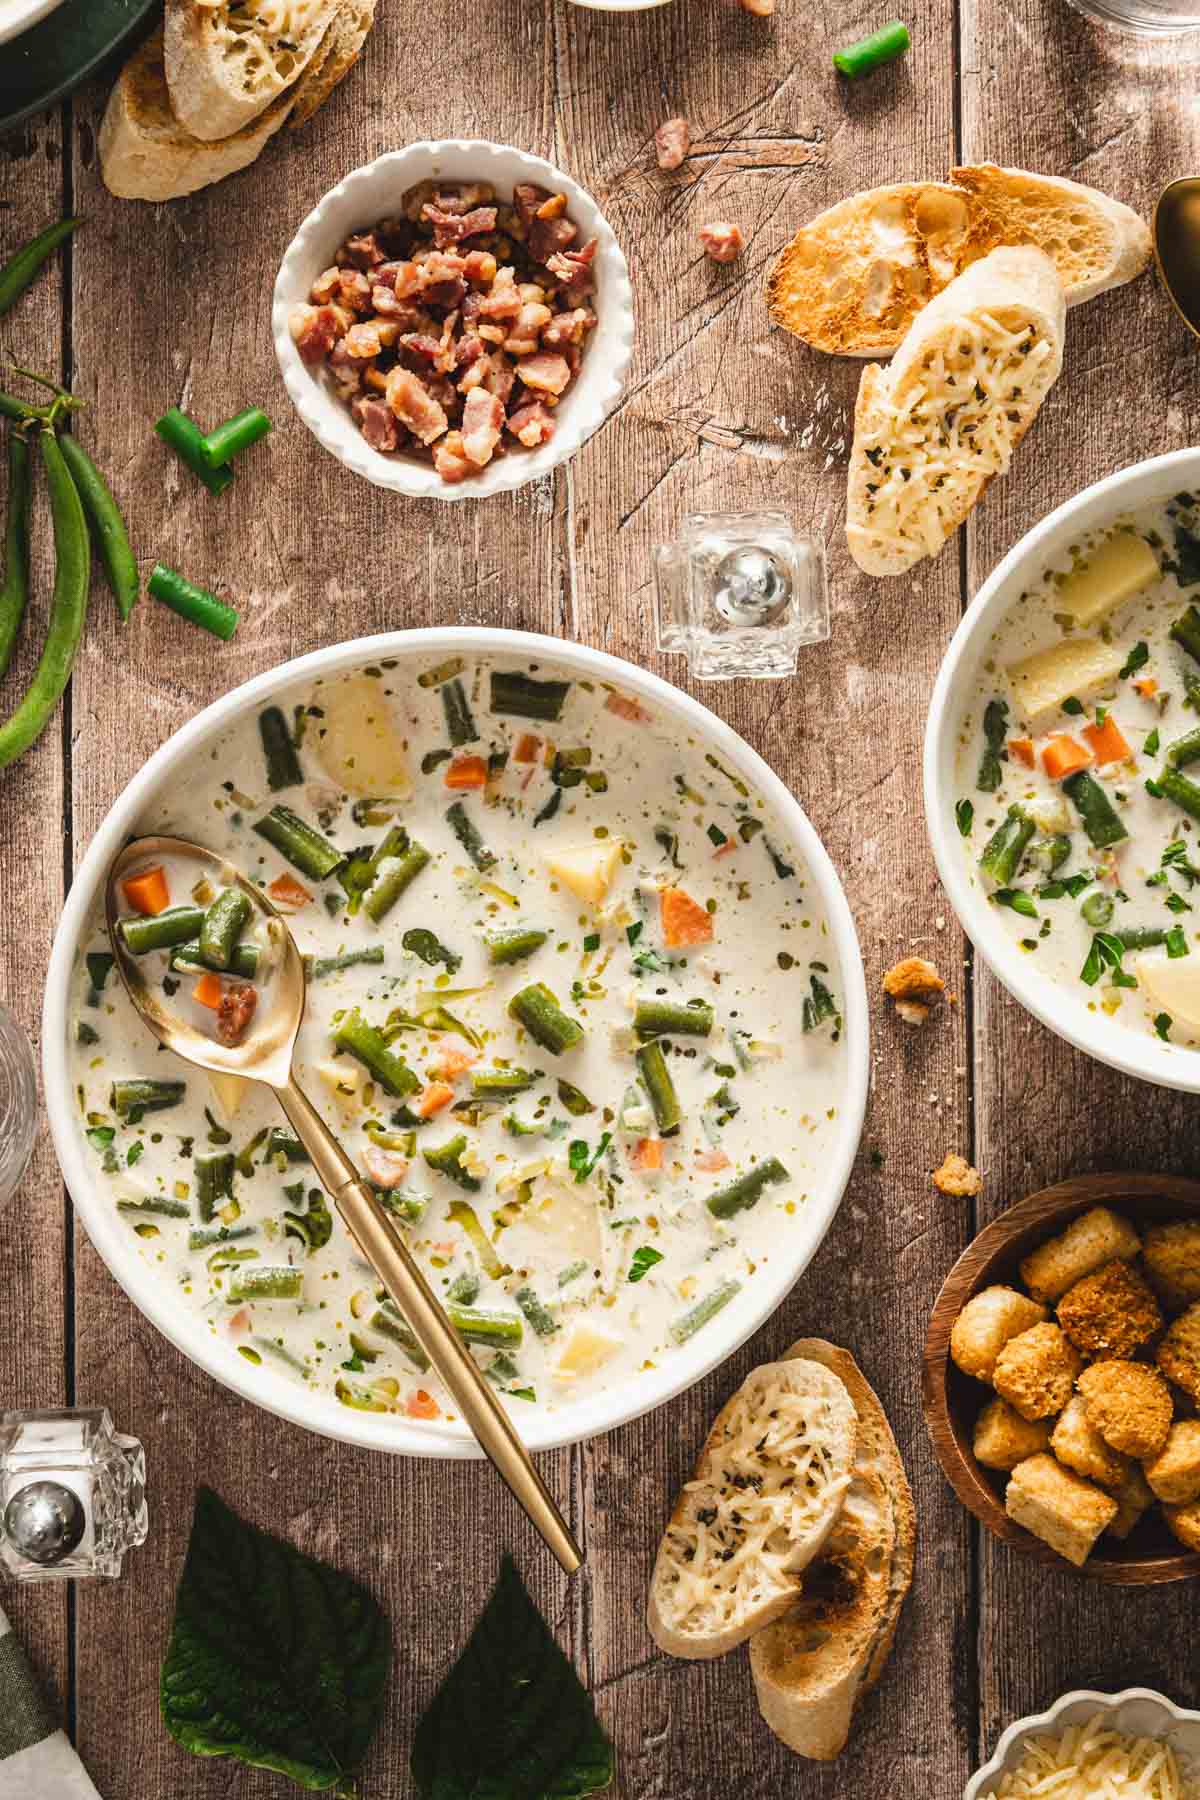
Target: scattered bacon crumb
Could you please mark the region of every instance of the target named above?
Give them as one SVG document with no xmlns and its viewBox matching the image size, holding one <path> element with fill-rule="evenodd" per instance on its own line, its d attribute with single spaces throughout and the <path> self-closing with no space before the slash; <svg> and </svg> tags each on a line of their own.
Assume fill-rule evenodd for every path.
<svg viewBox="0 0 1200 1800">
<path fill-rule="evenodd" d="M 643 1138 L 638 1140 L 631 1155 L 631 1164 L 635 1169 L 645 1172 L 661 1170 L 663 1158 L 663 1140 L 656 1138 Z"/>
<path fill-rule="evenodd" d="M 933 1185 L 943 1194 L 954 1197 L 976 1197 L 982 1189 L 982 1178 L 979 1171 L 967 1163 L 966 1159 L 957 1153 L 948 1153 L 939 1169 L 932 1172 Z"/>
<path fill-rule="evenodd" d="M 718 1148 L 713 1148 L 695 1155 L 695 1164 L 698 1170 L 708 1173 L 718 1172 L 730 1166 L 730 1159 L 724 1151 Z"/>
<path fill-rule="evenodd" d="M 688 121 L 685 117 L 679 116 L 668 120 L 656 130 L 654 137 L 658 166 L 665 171 L 675 170 L 684 162 L 690 151 L 690 131 Z"/>
<path fill-rule="evenodd" d="M 714 936 L 712 918 L 706 910 L 681 889 L 669 887 L 660 891 L 660 913 L 665 945 L 672 950 L 710 942 Z"/>
<path fill-rule="evenodd" d="M 217 1012 L 216 1028 L 218 1039 L 224 1044 L 231 1047 L 240 1043 L 254 1015 L 257 1005 L 257 990 L 250 984 L 238 984 L 223 994 Z"/>
<path fill-rule="evenodd" d="M 271 899 L 281 906 L 298 909 L 311 901 L 313 896 L 301 883 L 288 873 L 283 873 L 275 878 L 268 886 L 267 892 Z"/>
<path fill-rule="evenodd" d="M 514 762 L 522 764 L 536 762 L 541 751 L 543 741 L 537 735 L 529 733 L 522 733 L 517 743 L 514 753 Z"/>
<path fill-rule="evenodd" d="M 918 1026 L 925 1022 L 932 1006 L 945 991 L 945 986 L 935 966 L 923 958 L 909 957 L 902 960 L 884 975 L 882 985 L 886 994 L 895 1001 L 897 1014 L 907 1024 Z"/>
<path fill-rule="evenodd" d="M 637 700 L 613 691 L 606 696 L 605 709 L 630 722 L 645 723 L 649 721 L 650 715 Z"/>
<path fill-rule="evenodd" d="M 745 239 L 739 227 L 729 222 L 721 221 L 700 226 L 698 236 L 703 249 L 708 256 L 719 263 L 730 263 L 739 256 L 744 247 Z"/>
</svg>

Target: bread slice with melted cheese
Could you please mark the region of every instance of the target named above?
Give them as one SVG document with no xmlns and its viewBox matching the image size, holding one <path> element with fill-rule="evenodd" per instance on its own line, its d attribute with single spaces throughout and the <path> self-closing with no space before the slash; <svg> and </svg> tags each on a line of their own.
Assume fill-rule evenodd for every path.
<svg viewBox="0 0 1200 1800">
<path fill-rule="evenodd" d="M 918 316 L 888 368 L 869 364 L 861 377 L 848 477 L 847 538 L 853 559 L 867 574 L 898 576 L 939 551 L 982 496 L 992 479 L 1007 472 L 1013 454 L 1062 368 L 1065 299 L 1053 262 L 1040 250 L 1022 247 L 994 249 L 944 289 Z"/>
<path fill-rule="evenodd" d="M 858 1446 L 852 1476 L 840 1516 L 823 1551 L 804 1572 L 799 1600 L 784 1616 L 750 1639 L 750 1660 L 760 1710 L 773 1731 L 797 1754 L 817 1760 L 832 1760 L 846 1744 L 857 1706 L 878 1680 L 889 1657 L 901 1608 L 912 1581 L 916 1533 L 915 1511 L 902 1461 L 882 1406 L 850 1353 L 821 1340 L 800 1340 L 786 1355 L 822 1363 L 839 1376 L 853 1400 L 859 1424 Z"/>
<path fill-rule="evenodd" d="M 801 1573 L 822 1549 L 840 1513 L 857 1447 L 857 1416 L 846 1387 L 835 1373 L 815 1361 L 790 1359 L 756 1368 L 717 1416 L 692 1477 L 680 1494 L 658 1552 L 651 1583 L 647 1625 L 659 1646 L 672 1655 L 690 1659 L 712 1658 L 733 1648 L 795 1604 Z"/>
<path fill-rule="evenodd" d="M 246 128 L 302 77 L 344 0 L 167 0 L 164 19 L 164 69 L 174 113 L 186 133 L 205 143 L 223 140 Z"/>
</svg>

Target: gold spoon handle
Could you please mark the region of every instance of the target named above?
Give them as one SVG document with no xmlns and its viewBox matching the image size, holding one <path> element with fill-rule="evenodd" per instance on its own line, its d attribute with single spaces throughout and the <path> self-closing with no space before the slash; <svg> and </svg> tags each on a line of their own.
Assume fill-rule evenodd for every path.
<svg viewBox="0 0 1200 1800">
<path fill-rule="evenodd" d="M 372 1266 L 422 1345 L 477 1440 L 566 1573 L 573 1574 L 583 1561 L 580 1549 L 509 1418 L 418 1268 L 397 1226 L 361 1178 L 343 1148 L 294 1080 L 275 1092 L 286 1115 L 367 1262 Z"/>
</svg>

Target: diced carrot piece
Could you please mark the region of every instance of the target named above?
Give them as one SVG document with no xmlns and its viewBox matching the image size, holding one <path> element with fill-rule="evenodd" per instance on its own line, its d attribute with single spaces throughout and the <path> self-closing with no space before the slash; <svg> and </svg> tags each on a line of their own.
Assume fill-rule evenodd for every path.
<svg viewBox="0 0 1200 1800">
<path fill-rule="evenodd" d="M 454 1090 L 447 1082 L 435 1081 L 427 1085 L 417 1100 L 413 1109 L 420 1118 L 427 1119 L 452 1102 L 454 1098 Z"/>
<path fill-rule="evenodd" d="M 223 995 L 223 989 L 219 977 L 214 973 L 208 972 L 201 976 L 192 990 L 192 998 L 200 1004 L 215 1011 L 219 1009 Z"/>
<path fill-rule="evenodd" d="M 432 1420 L 441 1416 L 441 1410 L 435 1399 L 425 1390 L 417 1389 L 407 1397 L 404 1410 L 407 1417 L 419 1419 Z"/>
<path fill-rule="evenodd" d="M 1084 728 L 1082 735 L 1091 748 L 1097 763 L 1101 765 L 1127 759 L 1131 753 L 1130 747 L 1110 713 L 1101 724 L 1090 724 Z"/>
<path fill-rule="evenodd" d="M 279 904 L 298 909 L 312 900 L 313 896 L 296 878 L 285 872 L 271 881 L 267 888 L 268 895 Z"/>
<path fill-rule="evenodd" d="M 484 757 L 469 755 L 456 757 L 448 765 L 445 776 L 445 784 L 447 788 L 459 790 L 478 789 L 487 786 L 488 766 Z"/>
<path fill-rule="evenodd" d="M 1052 737 L 1041 753 L 1045 773 L 1053 780 L 1061 780 L 1087 766 L 1092 760 L 1091 752 L 1067 734 Z"/>
<path fill-rule="evenodd" d="M 518 740 L 514 753 L 513 761 L 519 764 L 533 763 L 537 761 L 541 748 L 542 741 L 539 736 L 529 733 L 523 733 Z"/>
<path fill-rule="evenodd" d="M 680 888 L 664 888 L 660 895 L 660 914 L 665 943 L 668 948 L 688 947 L 710 942 L 713 937 L 713 924 L 709 913 Z"/>
<path fill-rule="evenodd" d="M 1026 767 L 1032 769 L 1034 765 L 1034 748 L 1032 739 L 1028 738 L 1009 739 L 1008 750 L 1011 756 Z"/>
<path fill-rule="evenodd" d="M 631 1157 L 631 1163 L 634 1168 L 645 1172 L 656 1171 L 662 1168 L 663 1154 L 663 1140 L 658 1138 L 643 1138 L 638 1140 Z"/>
<path fill-rule="evenodd" d="M 1156 679 L 1152 677 L 1144 677 L 1132 683 L 1135 689 L 1144 699 L 1151 699 L 1157 694 L 1159 685 Z"/>
<path fill-rule="evenodd" d="M 473 1051 L 448 1048 L 441 1052 L 438 1058 L 431 1066 L 433 1072 L 444 1081 L 452 1081 L 469 1069 L 478 1061 L 478 1055 Z"/>
<path fill-rule="evenodd" d="M 739 840 L 735 837 L 730 837 L 714 851 L 714 860 L 726 857 L 736 851 L 739 846 Z"/>
<path fill-rule="evenodd" d="M 153 916 L 165 911 L 169 903 L 169 892 L 165 872 L 161 866 L 155 866 L 124 879 L 122 885 L 126 897 L 133 908 L 142 915 Z"/>
<path fill-rule="evenodd" d="M 716 1148 L 712 1148 L 702 1153 L 698 1153 L 695 1158 L 696 1167 L 702 1171 L 711 1173 L 720 1171 L 730 1166 L 730 1159 L 724 1151 Z"/>
<path fill-rule="evenodd" d="M 630 722 L 644 723 L 648 722 L 650 715 L 635 699 L 623 695 L 614 691 L 609 693 L 605 702 L 605 709 Z"/>
</svg>

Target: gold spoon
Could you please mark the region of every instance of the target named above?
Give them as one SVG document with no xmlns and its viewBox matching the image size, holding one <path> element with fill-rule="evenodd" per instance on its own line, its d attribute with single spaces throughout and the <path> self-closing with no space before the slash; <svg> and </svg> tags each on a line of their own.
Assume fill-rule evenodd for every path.
<svg viewBox="0 0 1200 1800">
<path fill-rule="evenodd" d="M 224 860 L 189 840 L 154 836 L 131 841 L 113 861 L 106 881 L 105 906 L 108 931 L 120 976 L 135 1008 L 161 1043 L 188 1062 L 217 1073 L 248 1078 L 270 1086 L 365 1260 L 371 1265 L 420 1342 L 480 1444 L 565 1571 L 573 1574 L 583 1561 L 580 1550 L 512 1424 L 418 1268 L 398 1228 L 356 1170 L 349 1157 L 295 1081 L 292 1069 L 294 1048 L 306 1001 L 304 963 L 285 921 L 258 888 Z M 238 886 L 266 922 L 267 943 L 261 954 L 258 981 L 265 984 L 265 1017 L 251 1026 L 244 1042 L 229 1047 L 169 1012 L 118 929 L 121 881 L 137 866 L 168 857 L 185 858 L 201 864 L 218 887 Z"/>
<path fill-rule="evenodd" d="M 1200 336 L 1200 177 L 1192 176 L 1171 181 L 1161 192 L 1154 211 L 1152 233 L 1156 264 L 1164 287 L 1176 310 L 1193 335 Z"/>
</svg>

